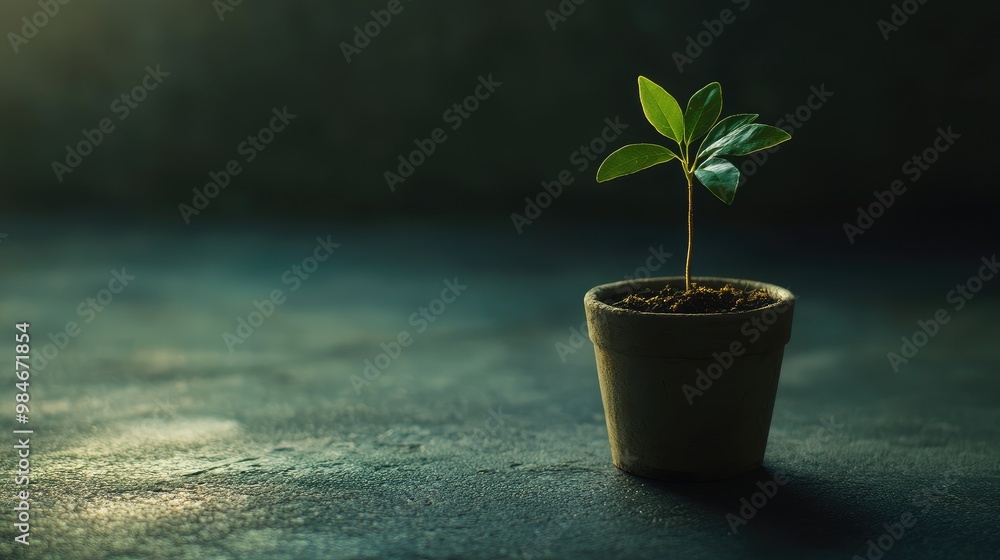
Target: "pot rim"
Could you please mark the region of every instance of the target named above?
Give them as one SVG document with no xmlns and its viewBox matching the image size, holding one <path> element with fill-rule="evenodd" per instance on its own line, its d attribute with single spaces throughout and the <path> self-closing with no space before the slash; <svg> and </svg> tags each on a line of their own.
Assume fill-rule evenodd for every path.
<svg viewBox="0 0 1000 560">
<path fill-rule="evenodd" d="M 601 300 L 598 295 L 622 286 L 629 288 L 625 294 L 633 293 L 641 288 L 667 284 L 678 281 L 684 282 L 685 276 L 670 276 L 668 277 L 656 277 L 637 280 L 623 280 L 599 285 L 592 288 L 585 294 L 584 301 L 586 306 L 602 313 L 641 317 L 682 318 L 692 317 L 737 319 L 745 317 L 749 318 L 766 310 L 783 306 L 794 302 L 796 298 L 790 290 L 779 285 L 759 281 L 734 278 L 710 277 L 691 277 L 692 282 L 706 283 L 729 284 L 739 287 L 763 288 L 779 301 L 760 308 L 736 312 L 706 313 L 664 313 L 640 311 L 617 307 Z"/>
</svg>

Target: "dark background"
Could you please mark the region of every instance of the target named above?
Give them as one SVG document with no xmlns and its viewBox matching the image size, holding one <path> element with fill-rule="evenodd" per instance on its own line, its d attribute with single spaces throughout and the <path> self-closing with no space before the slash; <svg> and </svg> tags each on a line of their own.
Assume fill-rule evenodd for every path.
<svg viewBox="0 0 1000 560">
<path fill-rule="evenodd" d="M 383 224 L 453 222 L 515 233 L 510 217 L 563 169 L 570 169 L 576 181 L 527 231 L 558 235 L 569 224 L 595 232 L 657 227 L 658 238 L 684 236 L 685 188 L 676 163 L 599 187 L 593 180 L 597 162 L 581 174 L 570 161 L 570 153 L 600 134 L 604 118 L 618 116 L 631 127 L 611 146 L 662 139 L 643 119 L 634 80 L 641 73 L 661 84 L 682 103 L 709 80 L 723 83 L 724 113 L 759 112 L 760 122 L 773 123 L 808 100 L 811 86 L 824 86 L 835 94 L 741 190 L 730 209 L 699 188 L 695 207 L 698 233 L 768 231 L 801 249 L 978 255 L 988 248 L 999 195 L 988 159 L 995 144 L 987 133 L 996 80 L 988 6 L 927 1 L 887 42 L 875 22 L 891 18 L 892 2 L 783 3 L 752 0 L 744 12 L 736 2 L 586 1 L 553 30 L 544 12 L 558 9 L 558 2 L 403 2 L 404 9 L 348 64 L 340 49 L 384 2 L 354 3 L 298 0 L 241 4 L 220 20 L 209 0 L 178 2 L 70 2 L 15 55 L 7 42 L 0 58 L 0 150 L 3 166 L 0 206 L 9 220 L 49 220 L 80 224 L 135 223 L 185 227 L 177 207 L 236 155 L 237 144 L 268 121 L 271 108 L 286 106 L 298 117 L 190 226 L 194 231 L 229 226 L 265 227 L 316 222 Z M 931 144 L 939 127 L 950 127 L 963 136 L 852 248 L 841 226 L 902 174 L 902 163 Z M 475 90 L 478 76 L 491 74 L 503 85 L 393 194 L 382 175 L 442 122 L 443 111 Z M 59 184 L 51 164 L 110 112 L 110 102 L 139 83 L 147 65 L 158 64 L 171 75 L 91 154 Z M 671 58 L 724 9 L 733 9 L 737 19 L 680 73 Z M 39 10 L 36 1 L 7 0 L 0 9 L 0 31 L 21 33 L 21 18 Z"/>
</svg>

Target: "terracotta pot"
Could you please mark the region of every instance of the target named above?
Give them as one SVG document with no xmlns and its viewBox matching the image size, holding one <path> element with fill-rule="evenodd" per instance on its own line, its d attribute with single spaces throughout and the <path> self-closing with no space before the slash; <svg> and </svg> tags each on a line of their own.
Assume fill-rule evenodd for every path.
<svg viewBox="0 0 1000 560">
<path fill-rule="evenodd" d="M 619 300 L 633 291 L 667 285 L 684 286 L 683 276 L 606 284 L 591 289 L 584 298 L 590 337 L 595 347 L 599 379 L 614 464 L 621 469 L 640 476 L 668 480 L 714 480 L 737 476 L 762 465 L 776 393 L 784 347 L 790 337 L 795 298 L 789 290 L 774 285 L 746 280 L 718 278 L 692 278 L 693 283 L 711 287 L 764 288 L 780 301 L 767 307 L 747 312 L 708 314 L 665 314 L 640 312 L 614 307 L 606 302 Z"/>
</svg>

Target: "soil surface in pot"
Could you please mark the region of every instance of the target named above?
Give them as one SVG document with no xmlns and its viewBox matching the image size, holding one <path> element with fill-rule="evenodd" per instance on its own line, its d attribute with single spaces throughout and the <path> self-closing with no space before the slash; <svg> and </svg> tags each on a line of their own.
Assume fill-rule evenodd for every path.
<svg viewBox="0 0 1000 560">
<path fill-rule="evenodd" d="M 645 312 L 658 313 L 720 313 L 748 311 L 768 306 L 779 301 L 764 290 L 740 290 L 728 284 L 720 288 L 712 288 L 692 283 L 692 290 L 673 289 L 668 285 L 659 290 L 645 289 L 629 295 L 620 300 L 606 302 L 616 307 Z"/>
</svg>

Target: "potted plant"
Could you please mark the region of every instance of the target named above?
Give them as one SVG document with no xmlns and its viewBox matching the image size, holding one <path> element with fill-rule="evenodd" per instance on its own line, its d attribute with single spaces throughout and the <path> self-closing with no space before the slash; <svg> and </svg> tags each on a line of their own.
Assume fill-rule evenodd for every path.
<svg viewBox="0 0 1000 560">
<path fill-rule="evenodd" d="M 791 136 L 781 128 L 755 123 L 756 114 L 737 114 L 719 120 L 722 108 L 721 85 L 710 83 L 691 97 L 685 110 L 661 87 L 641 75 L 638 79 L 640 100 L 646 118 L 660 134 L 678 144 L 675 150 L 656 144 L 630 144 L 608 155 L 596 173 L 599 183 L 678 159 L 688 187 L 688 242 L 684 276 L 611 283 L 592 288 L 584 298 L 590 337 L 594 344 L 601 390 L 613 460 L 617 467 L 636 475 L 669 480 L 713 480 L 736 476 L 761 466 L 768 435 L 784 347 L 790 336 L 795 297 L 785 288 L 757 281 L 690 276 L 695 179 L 726 204 L 732 204 L 741 172 L 724 156 L 744 156 L 788 140 Z M 701 139 L 696 151 L 691 146 Z"/>
</svg>

